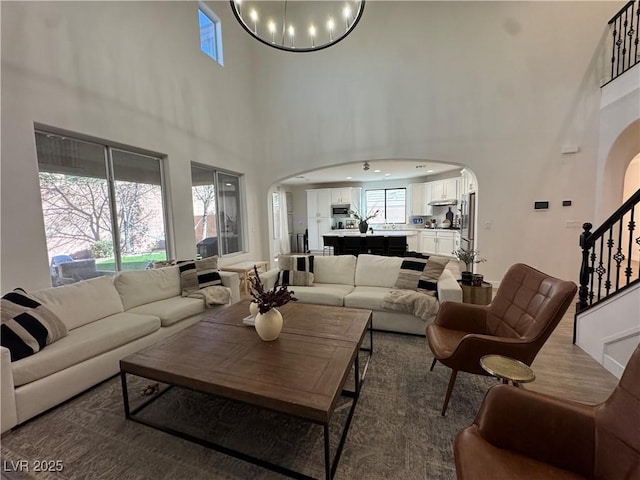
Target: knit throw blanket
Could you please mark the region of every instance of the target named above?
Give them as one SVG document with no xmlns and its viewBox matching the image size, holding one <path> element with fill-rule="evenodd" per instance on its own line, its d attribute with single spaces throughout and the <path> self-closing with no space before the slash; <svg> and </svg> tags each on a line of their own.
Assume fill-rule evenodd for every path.
<svg viewBox="0 0 640 480">
<path fill-rule="evenodd" d="M 190 292 L 186 296 L 190 298 L 199 298 L 204 300 L 206 307 L 211 307 L 215 305 L 220 305 L 229 304 L 231 300 L 231 291 L 229 288 L 221 286 L 209 286 L 196 291 Z"/>
<path fill-rule="evenodd" d="M 438 300 L 433 296 L 411 290 L 404 290 L 392 289 L 385 296 L 382 303 L 384 309 L 409 313 L 426 321 L 436 314 L 438 310 L 439 304 Z"/>
</svg>

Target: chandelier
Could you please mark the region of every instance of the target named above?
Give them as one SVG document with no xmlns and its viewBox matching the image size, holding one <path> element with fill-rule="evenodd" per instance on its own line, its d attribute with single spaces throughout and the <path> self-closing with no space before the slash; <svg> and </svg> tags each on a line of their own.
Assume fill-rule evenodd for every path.
<svg viewBox="0 0 640 480">
<path fill-rule="evenodd" d="M 334 1 L 325 0 L 311 1 L 289 1 L 231 0 L 231 8 L 237 20 L 250 35 L 266 45 L 282 50 L 294 52 L 309 52 L 326 48 L 344 39 L 355 27 L 361 18 L 364 7 L 364 0 Z"/>
</svg>

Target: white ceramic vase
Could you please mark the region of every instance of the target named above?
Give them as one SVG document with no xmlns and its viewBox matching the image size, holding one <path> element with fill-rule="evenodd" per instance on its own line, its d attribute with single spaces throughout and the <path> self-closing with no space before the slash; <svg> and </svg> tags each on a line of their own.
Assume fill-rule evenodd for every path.
<svg viewBox="0 0 640 480">
<path fill-rule="evenodd" d="M 249 308 L 251 316 L 256 317 L 259 312 L 259 307 L 257 302 L 252 301 Z"/>
<path fill-rule="evenodd" d="M 283 319 L 281 313 L 275 308 L 273 308 L 265 313 L 257 313 L 255 320 L 255 330 L 263 341 L 272 341 L 277 339 L 281 331 L 283 323 Z"/>
</svg>

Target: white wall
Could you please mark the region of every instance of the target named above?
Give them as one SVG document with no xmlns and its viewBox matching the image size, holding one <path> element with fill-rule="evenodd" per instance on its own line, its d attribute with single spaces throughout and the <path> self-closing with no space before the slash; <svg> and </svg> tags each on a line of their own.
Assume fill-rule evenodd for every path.
<svg viewBox="0 0 640 480">
<path fill-rule="evenodd" d="M 254 191 L 259 173 L 253 168 L 255 125 L 250 106 L 255 103 L 251 57 L 252 42 L 235 24 L 228 5 L 215 4 L 211 7 L 223 22 L 225 66 L 221 67 L 199 50 L 197 2 L 2 2 L 2 183 L 1 292 L 17 287 L 40 288 L 49 286 L 48 262 L 37 175 L 37 163 L 33 131 L 35 122 L 98 138 L 162 153 L 167 156 L 168 188 L 175 252 L 178 258 L 191 258 L 195 253 L 189 164 L 193 161 L 245 174 L 248 191 Z M 248 204 L 251 248 L 261 257 L 260 233 L 264 227 L 256 196 L 250 196 Z"/>
<path fill-rule="evenodd" d="M 246 174 L 251 252 L 241 259 L 267 256 L 268 187 L 297 172 L 353 161 L 398 158 L 438 161 L 469 166 L 476 174 L 482 193 L 478 222 L 482 230 L 478 247 L 488 259 L 482 270 L 489 281 L 499 280 L 510 264 L 521 260 L 555 275 L 576 280 L 579 269 L 578 230 L 565 228 L 565 220 L 589 220 L 593 217 L 596 177 L 601 46 L 607 21 L 623 2 L 368 2 L 361 23 L 346 40 L 331 48 L 310 54 L 294 54 L 273 50 L 252 40 L 233 19 L 228 2 L 207 2 L 223 22 L 225 67 L 219 67 L 199 51 L 195 2 L 2 2 L 2 186 L 1 289 L 45 287 L 49 283 L 32 123 L 36 122 L 167 154 L 172 221 L 177 256 L 192 256 L 194 244 L 188 162 L 195 161 Z M 552 208 L 546 212 L 533 212 L 534 200 L 549 200 Z M 566 144 L 580 145 L 580 153 L 564 157 L 559 150 Z M 560 208 L 563 199 L 572 199 L 575 206 Z"/>
<path fill-rule="evenodd" d="M 301 171 L 352 161 L 400 158 L 439 161 L 469 166 L 475 173 L 483 195 L 478 198 L 479 249 L 489 261 L 481 266 L 486 279 L 497 282 L 512 263 L 522 261 L 555 275 L 577 281 L 581 256 L 577 246 L 580 229 L 566 227 L 566 221 L 587 221 L 593 218 L 597 157 L 602 45 L 608 20 L 621 5 L 617 2 L 368 2 L 361 23 L 347 39 L 336 46 L 310 55 L 293 55 L 259 46 L 261 87 L 257 112 L 265 128 L 262 150 L 270 167 L 263 180 L 266 185 Z M 543 213 L 532 209 L 535 200 L 550 200 L 551 208 Z M 579 154 L 561 155 L 561 148 L 568 144 L 581 146 Z M 573 207 L 561 207 L 562 200 L 572 200 Z"/>
</svg>

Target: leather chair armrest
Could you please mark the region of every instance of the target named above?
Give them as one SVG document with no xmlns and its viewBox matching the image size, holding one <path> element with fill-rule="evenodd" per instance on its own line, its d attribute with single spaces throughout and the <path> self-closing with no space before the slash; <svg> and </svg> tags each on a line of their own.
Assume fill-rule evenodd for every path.
<svg viewBox="0 0 640 480">
<path fill-rule="evenodd" d="M 486 333 L 486 317 L 487 307 L 482 305 L 477 305 L 454 302 L 445 302 L 440 305 L 436 318 L 432 324 L 453 330 L 482 334 Z"/>
<path fill-rule="evenodd" d="M 482 438 L 494 446 L 524 455 L 548 464 L 578 473 L 587 477 L 592 476 L 595 456 L 595 407 L 565 400 L 511 386 L 499 385 L 490 389 L 485 398 L 473 424 Z"/>
<path fill-rule="evenodd" d="M 481 334 L 470 333 L 462 338 L 448 360 L 447 365 L 457 370 L 461 370 L 471 373 L 485 375 L 489 374 L 480 366 L 480 360 L 482 356 L 492 354 L 507 356 L 521 361 L 527 364 L 531 363 L 538 350 L 533 349 L 531 344 L 516 338 L 503 337 Z"/>
<path fill-rule="evenodd" d="M 0 405 L 1 409 L 0 414 L 1 431 L 2 433 L 14 427 L 17 423 L 17 412 L 15 396 L 15 391 L 10 356 L 10 351 L 4 347 L 0 347 Z"/>
</svg>

